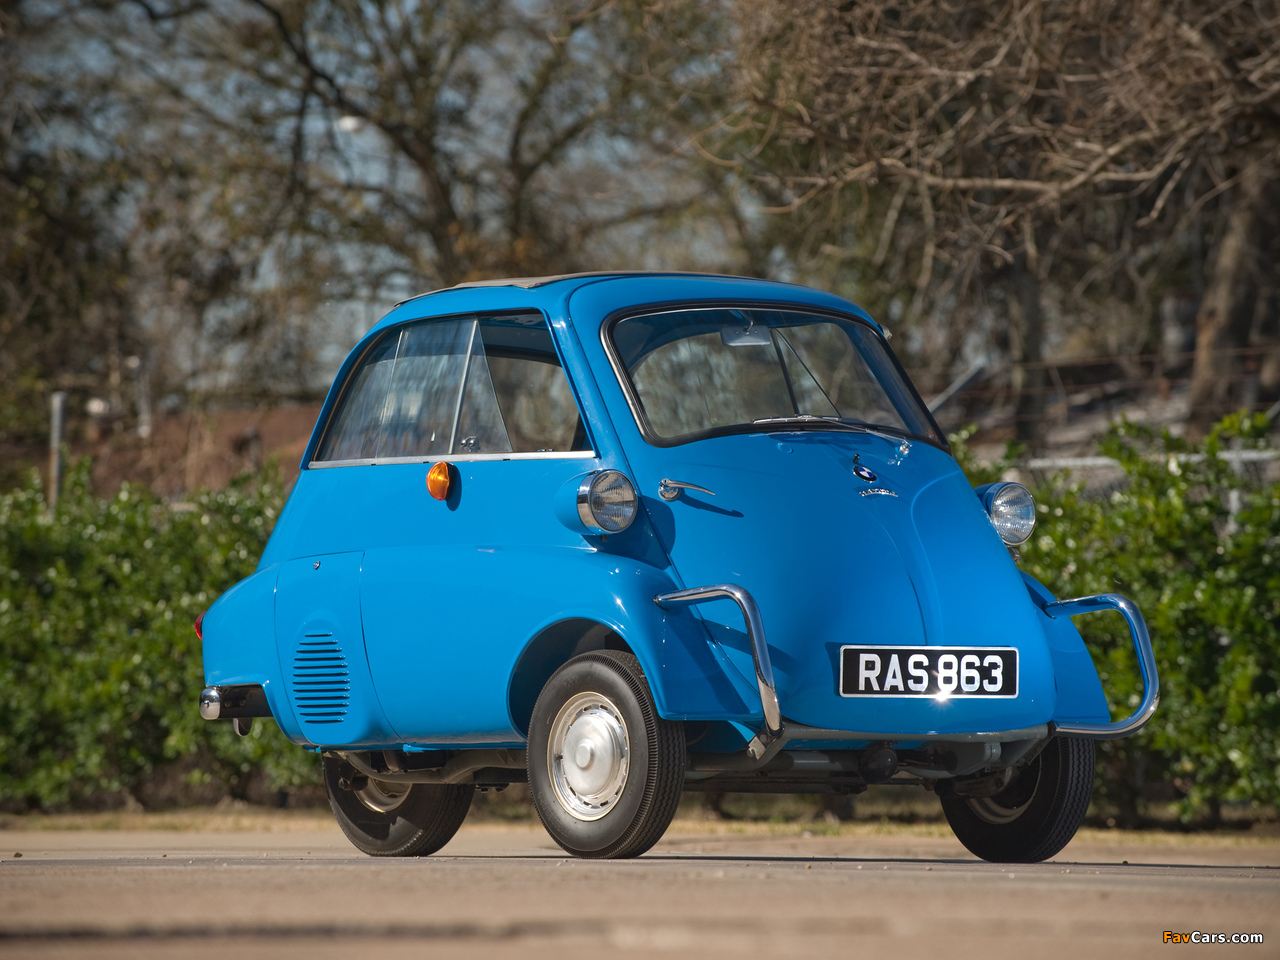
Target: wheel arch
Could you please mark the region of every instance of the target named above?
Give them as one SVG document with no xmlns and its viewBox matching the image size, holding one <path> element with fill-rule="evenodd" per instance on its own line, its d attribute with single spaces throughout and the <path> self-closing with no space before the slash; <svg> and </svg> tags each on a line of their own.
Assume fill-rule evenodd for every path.
<svg viewBox="0 0 1280 960">
<path fill-rule="evenodd" d="M 508 687 L 508 706 L 513 725 L 521 734 L 527 736 L 534 705 L 545 684 L 560 667 L 574 657 L 594 650 L 613 650 L 630 653 L 642 661 L 640 656 L 612 626 L 588 617 L 569 617 L 546 626 L 532 638 L 516 662 Z"/>
</svg>

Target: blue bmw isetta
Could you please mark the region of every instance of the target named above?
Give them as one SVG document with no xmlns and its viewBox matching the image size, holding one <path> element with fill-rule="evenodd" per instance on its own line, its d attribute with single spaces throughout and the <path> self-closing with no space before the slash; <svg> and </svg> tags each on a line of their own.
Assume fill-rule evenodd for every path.
<svg viewBox="0 0 1280 960">
<path fill-rule="evenodd" d="M 1046 860 L 1073 838 L 1091 801 L 1095 740 L 1136 732 L 1155 712 L 1158 682 L 1144 621 L 1134 604 L 1114 594 L 1060 601 L 1016 566 L 1016 547 L 1033 533 L 1036 505 L 1016 482 L 972 488 L 874 320 L 849 300 L 800 286 L 716 276 L 612 273 L 464 284 L 402 302 L 357 344 L 335 379 L 304 457 L 301 473 L 255 573 L 225 593 L 200 619 L 206 683 L 199 705 L 205 719 L 231 719 L 242 734 L 256 717 L 272 717 L 292 742 L 317 750 L 336 820 L 358 849 L 377 856 L 427 855 L 443 847 L 462 824 L 476 789 L 527 781 L 540 820 L 560 847 L 580 857 L 635 857 L 663 836 L 684 790 L 857 794 L 873 783 L 918 784 L 936 792 L 957 838 L 978 857 L 1011 863 Z M 1115 609 L 1128 620 L 1146 691 L 1132 716 L 1113 722 L 1091 657 L 1070 616 Z"/>
</svg>

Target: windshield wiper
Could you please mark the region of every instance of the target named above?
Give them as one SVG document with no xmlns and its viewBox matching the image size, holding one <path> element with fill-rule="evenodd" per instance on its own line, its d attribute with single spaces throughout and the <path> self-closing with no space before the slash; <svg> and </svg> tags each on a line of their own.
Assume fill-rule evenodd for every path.
<svg viewBox="0 0 1280 960">
<path fill-rule="evenodd" d="M 759 418 L 752 421 L 752 425 L 796 425 L 819 424 L 853 432 L 866 433 L 881 436 L 896 442 L 902 438 L 902 434 L 890 432 L 891 428 L 875 426 L 862 421 L 832 416 L 823 416 L 807 414 L 798 414 L 789 416 Z"/>
<path fill-rule="evenodd" d="M 751 425 L 790 424 L 824 424 L 859 432 L 875 432 L 870 426 L 860 421 L 847 420 L 839 417 L 812 415 L 808 414 L 797 414 L 797 415 L 761 418 L 754 419 Z"/>
</svg>

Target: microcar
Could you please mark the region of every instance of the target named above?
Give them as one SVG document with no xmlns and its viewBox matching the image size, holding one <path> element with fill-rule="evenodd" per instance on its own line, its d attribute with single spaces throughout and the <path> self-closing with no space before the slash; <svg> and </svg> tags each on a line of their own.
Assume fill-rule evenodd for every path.
<svg viewBox="0 0 1280 960">
<path fill-rule="evenodd" d="M 1087 812 L 1094 776 L 1094 740 L 1136 732 L 1156 710 L 1158 680 L 1142 615 L 1117 594 L 1060 600 L 1018 567 L 1016 547 L 1031 537 L 1036 515 L 1031 494 L 1016 482 L 972 488 L 876 322 L 849 300 L 801 286 L 721 276 L 620 272 L 464 284 L 403 301 L 361 339 L 338 372 L 305 453 L 300 474 L 255 573 L 223 594 L 199 621 L 206 679 L 199 710 L 246 733 L 255 717 L 272 717 L 291 741 L 320 753 L 331 807 L 348 838 L 368 855 L 407 856 L 437 852 L 460 828 L 476 790 L 527 782 L 540 820 L 560 847 L 580 857 L 635 857 L 662 837 L 685 790 L 856 794 L 874 783 L 913 784 L 935 792 L 958 839 L 978 857 L 1015 863 L 1047 859 L 1069 842 Z M 1128 621 L 1145 691 L 1133 715 L 1113 722 L 1094 664 L 1071 616 L 1115 609 Z"/>
</svg>

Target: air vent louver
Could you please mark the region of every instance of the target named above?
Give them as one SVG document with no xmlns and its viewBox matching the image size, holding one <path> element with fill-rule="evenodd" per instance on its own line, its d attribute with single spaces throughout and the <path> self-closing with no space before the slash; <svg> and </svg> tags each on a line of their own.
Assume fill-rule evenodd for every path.
<svg viewBox="0 0 1280 960">
<path fill-rule="evenodd" d="M 292 680 L 294 707 L 304 724 L 329 724 L 342 722 L 346 714 L 350 697 L 349 668 L 340 645 L 331 633 L 306 635 L 298 646 L 293 663 Z"/>
</svg>

